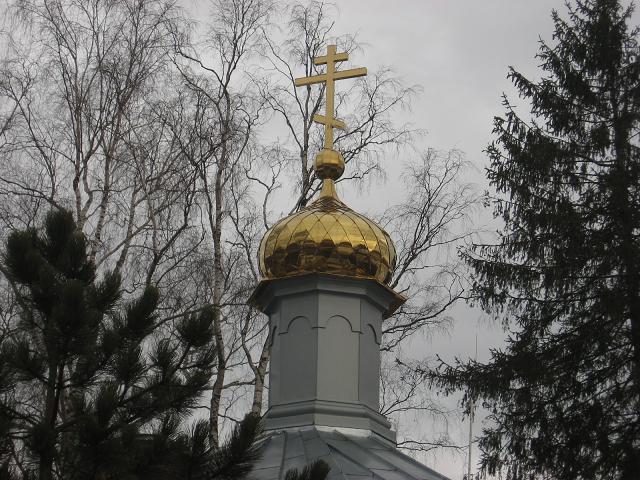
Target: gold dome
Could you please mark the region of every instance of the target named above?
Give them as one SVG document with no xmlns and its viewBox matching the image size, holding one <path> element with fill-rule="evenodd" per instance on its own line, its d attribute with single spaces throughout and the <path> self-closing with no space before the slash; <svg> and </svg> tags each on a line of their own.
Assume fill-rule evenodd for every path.
<svg viewBox="0 0 640 480">
<path fill-rule="evenodd" d="M 264 279 L 271 279 L 292 276 L 307 273 L 325 273 L 373 279 L 385 284 L 389 283 L 395 266 L 396 252 L 392 241 L 388 234 L 377 224 L 352 210 L 337 198 L 332 178 L 325 178 L 322 192 L 319 198 L 305 208 L 279 221 L 267 231 L 261 242 L 259 252 L 259 268 Z"/>
</svg>

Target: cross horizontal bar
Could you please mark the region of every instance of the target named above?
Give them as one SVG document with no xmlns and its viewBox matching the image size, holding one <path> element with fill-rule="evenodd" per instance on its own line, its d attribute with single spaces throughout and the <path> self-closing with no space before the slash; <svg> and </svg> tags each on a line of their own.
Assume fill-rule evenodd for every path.
<svg viewBox="0 0 640 480">
<path fill-rule="evenodd" d="M 313 118 L 314 121 L 321 124 L 327 125 L 327 124 L 334 128 L 338 128 L 342 130 L 346 130 L 346 124 L 342 121 L 334 118 L 327 121 L 326 116 L 317 114 L 315 114 Z"/>
<path fill-rule="evenodd" d="M 301 86 L 314 84 L 319 83 L 326 82 L 327 78 L 326 74 L 314 75 L 316 76 L 304 77 L 295 79 L 294 84 L 296 87 Z"/>
<path fill-rule="evenodd" d="M 367 69 L 363 67 L 364 68 L 359 68 L 335 72 L 333 76 L 334 80 L 339 80 L 343 79 L 359 77 L 367 75 Z"/>
</svg>

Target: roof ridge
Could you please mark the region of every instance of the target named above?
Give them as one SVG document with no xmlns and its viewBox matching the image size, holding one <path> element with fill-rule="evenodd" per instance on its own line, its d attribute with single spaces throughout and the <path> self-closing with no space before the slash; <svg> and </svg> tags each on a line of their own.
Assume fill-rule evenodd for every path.
<svg viewBox="0 0 640 480">
<path fill-rule="evenodd" d="M 395 450 L 402 455 L 402 459 L 422 469 L 428 470 L 429 472 L 438 476 L 443 480 L 450 480 L 449 478 L 443 475 L 424 464 L 420 462 L 414 458 L 402 452 L 395 446 Z M 390 465 L 397 471 L 401 471 L 399 468 L 387 460 L 381 457 L 375 453 L 375 450 L 367 449 L 368 453 L 374 456 L 382 462 Z M 345 435 L 341 432 L 337 432 L 341 435 L 348 441 L 358 446 L 357 442 Z M 372 435 L 369 435 L 368 438 L 384 447 L 384 444 L 378 440 Z M 402 473 L 405 475 L 411 476 L 405 472 Z M 410 477 L 419 480 L 414 477 Z"/>
<path fill-rule="evenodd" d="M 283 445 L 281 458 L 280 460 L 280 464 L 278 472 L 278 479 L 283 478 L 283 473 L 284 465 L 286 454 L 287 449 L 288 433 L 287 431 L 282 431 L 283 437 Z"/>
<path fill-rule="evenodd" d="M 377 455 L 370 449 L 364 449 L 356 442 L 351 438 L 338 430 L 333 430 L 334 433 L 345 441 L 348 442 L 358 448 L 366 451 L 366 453 L 373 456 L 382 463 L 388 465 L 391 471 L 399 472 L 406 476 L 408 479 L 417 480 L 421 480 L 404 472 L 387 460 Z M 346 458 L 364 469 L 371 472 L 373 476 L 382 479 L 384 478 L 368 467 L 345 452 L 331 445 L 326 439 L 325 441 L 333 450 L 337 451 Z M 371 435 L 367 435 L 366 438 L 375 441 Z"/>
</svg>

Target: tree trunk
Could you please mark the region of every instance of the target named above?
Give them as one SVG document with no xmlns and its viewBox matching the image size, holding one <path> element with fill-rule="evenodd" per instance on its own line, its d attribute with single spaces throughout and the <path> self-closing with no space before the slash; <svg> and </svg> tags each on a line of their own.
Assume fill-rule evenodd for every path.
<svg viewBox="0 0 640 480">
<path fill-rule="evenodd" d="M 217 375 L 213 386 L 210 407 L 210 445 L 216 449 L 219 445 L 219 412 L 226 371 L 226 358 L 224 337 L 222 331 L 222 313 L 221 309 L 222 291 L 222 284 L 224 280 L 224 274 L 222 264 L 222 243 L 223 205 L 224 197 L 223 190 L 229 151 L 229 139 L 231 110 L 230 99 L 227 93 L 224 98 L 226 103 L 221 142 L 221 151 L 215 178 L 214 190 L 215 202 L 215 212 L 213 229 L 214 263 L 213 296 L 213 325 L 217 351 Z"/>
<path fill-rule="evenodd" d="M 640 277 L 638 257 L 639 253 L 634 233 L 637 228 L 635 206 L 632 201 L 633 196 L 629 170 L 631 159 L 630 144 L 630 129 L 634 121 L 628 117 L 630 113 L 620 109 L 616 91 L 612 95 L 613 122 L 615 163 L 614 185 L 612 191 L 613 215 L 618 217 L 619 230 L 622 266 L 621 270 L 623 294 L 626 298 L 630 325 L 630 337 L 632 348 L 632 375 L 636 400 L 640 399 Z M 623 467 L 623 480 L 636 478 L 637 473 L 640 469 L 640 449 L 630 441 L 627 447 L 628 460 Z"/>
<path fill-rule="evenodd" d="M 270 357 L 272 338 L 272 332 L 269 328 L 269 333 L 263 345 L 261 355 L 255 370 L 255 379 L 253 401 L 251 411 L 250 413 L 261 414 L 263 401 L 264 389 L 265 385 L 264 383 L 267 371 L 267 367 Z"/>
<path fill-rule="evenodd" d="M 45 401 L 45 406 L 43 424 L 49 428 L 54 429 L 56 424 L 58 395 L 57 396 L 56 388 L 58 381 L 58 365 L 56 361 L 50 357 L 49 361 Z M 52 477 L 53 453 L 54 450 L 52 445 L 45 445 L 45 451 L 40 452 L 39 465 L 39 480 L 50 480 Z"/>
</svg>

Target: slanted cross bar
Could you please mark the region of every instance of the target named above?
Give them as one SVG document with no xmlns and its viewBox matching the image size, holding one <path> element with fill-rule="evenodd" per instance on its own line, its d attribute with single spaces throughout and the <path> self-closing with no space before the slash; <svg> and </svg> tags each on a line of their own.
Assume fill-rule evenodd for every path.
<svg viewBox="0 0 640 480">
<path fill-rule="evenodd" d="M 336 71 L 335 67 L 336 63 L 348 60 L 348 54 L 345 52 L 337 53 L 337 49 L 336 45 L 328 45 L 326 55 L 314 58 L 314 65 L 321 65 L 326 64 L 326 73 L 318 75 L 295 79 L 295 86 L 301 86 L 310 85 L 318 83 L 326 83 L 326 102 L 325 115 L 314 115 L 313 121 L 325 125 L 325 134 L 324 149 L 333 150 L 333 128 L 346 129 L 345 123 L 339 120 L 334 117 L 334 107 L 335 81 L 350 78 L 364 76 L 368 73 L 366 68 L 358 68 L 341 71 Z"/>
</svg>

